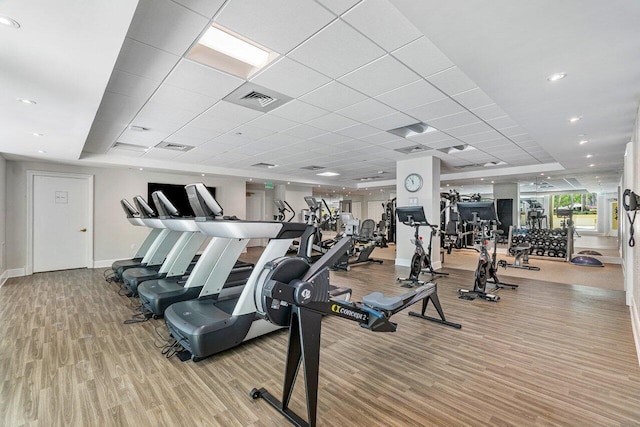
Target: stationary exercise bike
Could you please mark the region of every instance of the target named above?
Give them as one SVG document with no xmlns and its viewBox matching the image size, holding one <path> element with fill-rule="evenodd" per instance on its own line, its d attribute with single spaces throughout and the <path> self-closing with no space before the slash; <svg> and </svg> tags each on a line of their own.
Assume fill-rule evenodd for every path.
<svg viewBox="0 0 640 427">
<path fill-rule="evenodd" d="M 429 273 L 432 278 L 438 276 L 448 276 L 448 273 L 440 272 L 436 272 L 431 262 L 432 246 L 433 237 L 438 234 L 438 228 L 427 221 L 424 211 L 423 206 L 410 206 L 406 207 L 396 207 L 396 213 L 399 221 L 406 225 L 414 228 L 415 232 L 414 237 L 411 241 L 415 246 L 414 254 L 411 261 L 409 278 L 397 278 L 397 282 L 403 282 L 403 287 L 411 287 L 425 284 L 419 278 L 420 273 Z M 429 235 L 429 242 L 426 252 L 425 250 L 422 238 L 419 234 L 420 226 L 427 226 L 431 228 Z"/>
<path fill-rule="evenodd" d="M 513 289 L 519 287 L 517 285 L 501 282 L 497 275 L 496 256 L 497 236 L 504 232 L 497 229 L 497 216 L 493 202 L 462 202 L 457 204 L 461 219 L 467 223 L 472 224 L 476 230 L 478 230 L 480 235 L 478 264 L 475 273 L 474 286 L 473 290 L 462 289 L 458 289 L 459 298 L 468 300 L 472 300 L 478 297 L 491 302 L 496 302 L 501 298 L 492 292 L 487 292 L 486 284 L 491 283 L 496 286 L 490 291 L 494 292 L 506 287 Z M 489 254 L 488 248 L 490 239 L 494 241 L 493 253 Z"/>
</svg>

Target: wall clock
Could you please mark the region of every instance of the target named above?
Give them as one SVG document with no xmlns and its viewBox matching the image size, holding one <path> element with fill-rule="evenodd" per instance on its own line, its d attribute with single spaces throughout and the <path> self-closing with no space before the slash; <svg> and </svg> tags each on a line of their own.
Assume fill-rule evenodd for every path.
<svg viewBox="0 0 640 427">
<path fill-rule="evenodd" d="M 423 182 L 422 178 L 419 174 L 415 173 L 411 173 L 405 178 L 404 185 L 406 190 L 410 192 L 415 192 L 421 189 Z"/>
</svg>

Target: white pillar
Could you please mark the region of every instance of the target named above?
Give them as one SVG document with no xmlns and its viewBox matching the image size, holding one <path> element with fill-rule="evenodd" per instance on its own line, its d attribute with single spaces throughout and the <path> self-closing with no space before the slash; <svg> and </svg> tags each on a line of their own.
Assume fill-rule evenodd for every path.
<svg viewBox="0 0 640 427">
<path fill-rule="evenodd" d="M 432 224 L 438 226 L 440 222 L 440 158 L 430 156 L 396 162 L 396 181 L 396 206 L 410 206 L 410 199 L 415 199 L 416 204 L 423 206 L 428 221 Z M 396 265 L 409 266 L 414 252 L 414 246 L 410 241 L 413 237 L 414 229 L 398 222 L 396 228 Z M 422 177 L 423 183 L 422 187 L 416 192 L 408 192 L 404 186 L 405 178 L 412 173 L 417 173 Z M 439 237 L 434 237 L 432 245 L 432 265 L 436 269 L 441 268 L 440 255 L 440 242 Z M 428 238 L 430 229 L 422 226 L 420 230 L 424 239 Z"/>
</svg>

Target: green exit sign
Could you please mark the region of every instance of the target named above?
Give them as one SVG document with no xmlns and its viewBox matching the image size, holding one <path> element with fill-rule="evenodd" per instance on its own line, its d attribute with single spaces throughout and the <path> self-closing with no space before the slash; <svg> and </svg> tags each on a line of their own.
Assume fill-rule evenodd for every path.
<svg viewBox="0 0 640 427">
<path fill-rule="evenodd" d="M 265 188 L 268 189 L 273 189 L 273 183 L 271 182 L 265 182 Z"/>
</svg>

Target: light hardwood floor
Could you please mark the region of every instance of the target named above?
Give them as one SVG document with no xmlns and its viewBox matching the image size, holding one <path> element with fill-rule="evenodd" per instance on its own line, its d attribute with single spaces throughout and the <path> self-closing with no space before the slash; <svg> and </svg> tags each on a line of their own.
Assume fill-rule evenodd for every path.
<svg viewBox="0 0 640 427">
<path fill-rule="evenodd" d="M 521 285 L 518 290 L 502 290 L 499 303 L 457 300 L 456 289 L 471 284 L 472 272 L 449 269 L 452 276 L 438 280 L 439 293 L 447 318 L 464 326 L 459 331 L 399 313 L 394 318 L 399 324 L 397 333 L 373 333 L 359 328 L 356 323 L 333 317 L 323 319 L 318 422 L 322 426 L 463 425 L 522 426 L 537 425 L 567 425 L 571 426 L 640 425 L 640 372 L 623 292 L 522 279 L 509 279 Z M 277 395 L 281 389 L 287 334 L 283 331 L 259 338 L 232 350 L 197 363 L 164 358 L 154 344 L 156 326 L 164 332 L 163 320 L 153 320 L 143 324 L 123 325 L 132 313 L 128 298 L 118 296 L 102 278 L 102 270 L 77 270 L 41 274 L 9 280 L 0 290 L 0 425 L 5 426 L 193 426 L 279 426 L 288 424 L 266 402 L 249 398 L 251 388 L 264 386 Z M 332 283 L 353 287 L 355 300 L 374 290 L 397 296 L 406 290 L 395 284 L 395 277 L 408 272 L 386 260 L 384 264 L 353 267 L 350 272 L 332 272 Z M 293 408 L 304 415 L 302 383 L 294 391 Z"/>
</svg>

